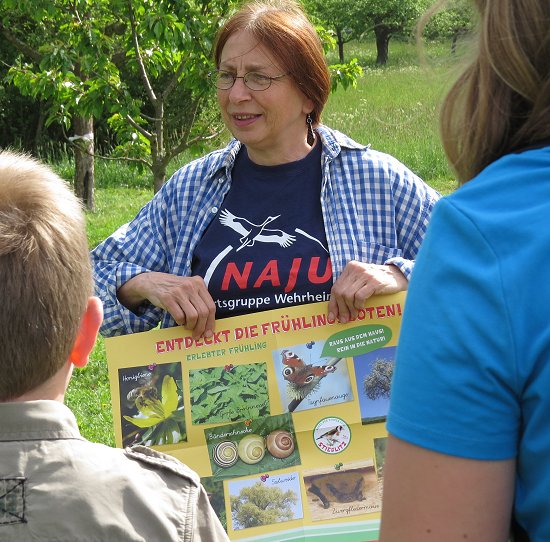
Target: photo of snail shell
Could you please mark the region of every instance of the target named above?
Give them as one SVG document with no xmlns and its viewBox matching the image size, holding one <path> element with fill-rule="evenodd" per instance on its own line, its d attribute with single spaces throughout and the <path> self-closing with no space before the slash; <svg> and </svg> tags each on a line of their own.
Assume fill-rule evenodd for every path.
<svg viewBox="0 0 550 542">
<path fill-rule="evenodd" d="M 292 454 L 294 450 L 294 439 L 291 433 L 282 429 L 277 429 L 269 434 L 266 439 L 266 444 L 268 452 L 273 456 L 280 459 L 286 458 Z"/>
<path fill-rule="evenodd" d="M 265 454 L 265 441 L 263 437 L 257 434 L 249 434 L 241 439 L 238 445 L 238 455 L 243 462 L 249 464 L 254 464 L 260 462 L 263 458 Z"/>
</svg>

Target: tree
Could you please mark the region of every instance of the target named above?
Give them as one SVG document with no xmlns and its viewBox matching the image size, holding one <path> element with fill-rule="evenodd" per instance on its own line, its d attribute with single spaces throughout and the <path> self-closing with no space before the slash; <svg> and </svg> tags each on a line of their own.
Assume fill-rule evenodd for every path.
<svg viewBox="0 0 550 542">
<path fill-rule="evenodd" d="M 366 0 L 366 4 L 364 12 L 366 19 L 365 27 L 374 31 L 376 41 L 377 53 L 376 65 L 384 65 L 388 62 L 389 48 L 389 41 L 393 35 L 404 32 L 411 29 L 425 8 L 427 3 L 423 0 Z"/>
<path fill-rule="evenodd" d="M 5 0 L 0 31 L 17 45 L 24 55 L 10 70 L 11 81 L 27 94 L 42 99 L 51 99 L 48 122 L 59 121 L 66 127 L 81 128 L 71 140 L 89 157 L 93 156 L 93 119 L 107 115 L 118 142 L 113 158 L 128 160 L 145 166 L 152 170 L 155 190 L 159 189 L 165 180 L 167 164 L 180 153 L 217 135 L 210 119 L 204 118 L 205 105 L 212 94 L 207 80 L 213 38 L 221 20 L 231 6 L 231 0 L 177 2 L 168 0 Z M 33 21 L 35 32 L 30 35 L 42 37 L 40 43 L 30 43 L 17 23 L 23 19 Z M 80 116 L 83 122 L 72 122 Z"/>
<path fill-rule="evenodd" d="M 59 73 L 69 70 L 83 82 L 87 76 L 82 50 L 76 47 L 69 49 L 68 45 L 78 33 L 74 32 L 75 22 L 71 25 L 71 17 L 81 20 L 80 6 L 75 2 L 70 5 L 66 2 L 66 12 L 55 12 L 55 7 L 41 1 L 17 0 L 4 0 L 0 14 L 0 32 L 22 55 L 15 61 L 8 78 L 26 95 L 39 99 L 41 104 L 49 105 L 49 114 L 45 124 L 51 124 L 56 114 L 63 118 L 66 125 L 70 124 L 70 114 L 74 114 L 75 165 L 75 191 L 89 209 L 94 209 L 94 162 L 90 157 L 93 153 L 93 117 L 81 107 L 70 107 L 58 98 L 67 92 L 67 82 L 59 77 Z M 58 18 L 53 18 L 51 14 L 56 14 Z"/>
<path fill-rule="evenodd" d="M 22 95 L 15 86 L 3 83 L 10 65 L 12 65 L 19 53 L 15 47 L 0 35 L 0 147 L 6 147 L 16 145 L 20 145 L 36 154 L 47 136 L 56 136 L 58 131 L 53 128 L 49 129 L 45 127 L 45 109 L 42 103 L 37 104 L 27 97 Z"/>
<path fill-rule="evenodd" d="M 213 40 L 219 25 L 238 0 L 4 0 L 0 10 L 0 32 L 18 47 L 22 56 L 10 67 L 9 78 L 23 93 L 49 102 L 47 123 L 60 122 L 67 130 L 72 126 L 75 133 L 69 140 L 76 146 L 78 161 L 88 160 L 88 168 L 93 167 L 93 121 L 106 117 L 116 140 L 114 151 L 108 158 L 128 161 L 151 169 L 155 191 L 159 190 L 166 179 L 167 165 L 188 148 L 202 149 L 206 142 L 219 136 L 223 129 L 217 108 L 212 105 L 215 93 L 208 80 Z M 362 69 L 356 64 L 335 66 L 333 84 L 354 85 Z M 80 195 L 93 198 L 93 181 L 90 189 L 83 188 Z M 93 180 L 93 170 L 87 169 L 82 182 Z M 83 184 L 76 180 L 77 190 Z"/>
<path fill-rule="evenodd" d="M 305 5 L 309 13 L 320 21 L 326 28 L 331 30 L 335 33 L 340 63 L 344 63 L 344 44 L 355 38 L 361 33 L 361 29 L 357 25 L 358 18 L 357 16 L 361 9 L 362 1 L 336 0 L 308 0 Z"/>
<path fill-rule="evenodd" d="M 127 52 L 128 63 L 126 70 L 130 76 L 137 77 L 141 85 L 141 96 L 126 96 L 131 86 L 122 84 L 109 121 L 111 127 L 119 137 L 119 144 L 115 150 L 115 156 L 136 160 L 150 168 L 153 174 L 155 192 L 159 190 L 166 179 L 166 170 L 170 161 L 188 148 L 198 146 L 220 134 L 222 128 L 217 120 L 216 108 L 208 106 L 214 92 L 208 80 L 208 73 L 211 69 L 211 56 L 213 39 L 221 21 L 232 5 L 231 0 L 176 2 L 172 0 L 117 0 L 125 7 L 129 23 L 125 29 L 124 48 Z"/>
<path fill-rule="evenodd" d="M 394 361 L 382 358 L 377 358 L 372 365 L 371 371 L 364 379 L 364 389 L 366 394 L 369 399 L 374 400 L 384 397 L 389 399 L 390 395 L 391 382 L 394 368 Z"/>
<path fill-rule="evenodd" d="M 455 53 L 458 39 L 472 30 L 474 25 L 475 17 L 474 11 L 471 3 L 467 0 L 456 0 L 451 4 L 446 6 L 440 11 L 434 14 L 429 20 L 423 30 L 423 36 L 429 39 L 446 38 L 451 38 L 451 51 Z"/>
<path fill-rule="evenodd" d="M 231 510 L 233 522 L 245 529 L 249 527 L 257 527 L 260 525 L 271 525 L 278 522 L 291 520 L 294 516 L 292 509 L 292 505 L 298 503 L 298 497 L 294 491 L 289 490 L 283 492 L 279 487 L 265 485 L 261 482 L 257 482 L 253 485 L 248 487 L 244 487 L 237 496 L 231 495 Z"/>
<path fill-rule="evenodd" d="M 377 50 L 377 64 L 382 65 L 387 64 L 390 38 L 396 34 L 410 30 L 427 5 L 427 0 L 306 0 L 306 5 L 309 11 L 317 17 L 322 23 L 335 32 L 338 45 L 340 62 L 344 60 L 343 47 L 346 42 L 356 38 L 360 38 L 370 32 L 374 32 Z"/>
</svg>

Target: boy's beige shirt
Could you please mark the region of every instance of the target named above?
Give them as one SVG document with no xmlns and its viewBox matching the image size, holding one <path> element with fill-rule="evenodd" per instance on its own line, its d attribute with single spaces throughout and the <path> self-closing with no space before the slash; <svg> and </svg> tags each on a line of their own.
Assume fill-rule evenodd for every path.
<svg viewBox="0 0 550 542">
<path fill-rule="evenodd" d="M 27 402 L 0 403 L 0 541 L 88 541 L 146 541 L 225 542 L 229 540 L 212 508 L 196 473 L 172 457 L 145 447 L 123 450 L 89 442 L 80 435 L 74 416 L 67 407 L 57 401 L 31 401 Z"/>
</svg>

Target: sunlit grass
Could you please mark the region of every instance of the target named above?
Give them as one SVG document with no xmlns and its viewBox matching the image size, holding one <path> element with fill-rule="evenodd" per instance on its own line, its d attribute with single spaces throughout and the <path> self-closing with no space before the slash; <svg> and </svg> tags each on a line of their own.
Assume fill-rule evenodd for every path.
<svg viewBox="0 0 550 542">
<path fill-rule="evenodd" d="M 66 397 L 66 403 L 75 413 L 82 435 L 90 440 L 114 446 L 114 433 L 110 391 L 104 345 L 104 340 L 100 338 L 97 343 L 86 367 L 82 369 L 75 369 Z"/>
<path fill-rule="evenodd" d="M 421 63 L 416 49 L 410 44 L 397 43 L 396 48 L 401 48 L 408 54 L 394 55 L 393 67 L 375 67 L 373 57 L 367 65 L 363 61 L 363 75 L 354 89 L 339 89 L 331 95 L 323 115 L 323 122 L 349 135 L 358 142 L 369 144 L 375 149 L 395 156 L 433 187 L 443 193 L 447 193 L 456 188 L 456 182 L 445 158 L 439 137 L 438 108 L 451 80 L 458 61 L 457 57 L 451 56 L 447 46 L 438 45 L 427 49 L 427 64 Z M 358 45 L 353 42 L 347 49 L 353 53 Z M 408 58 L 410 63 L 402 65 L 402 58 Z"/>
</svg>

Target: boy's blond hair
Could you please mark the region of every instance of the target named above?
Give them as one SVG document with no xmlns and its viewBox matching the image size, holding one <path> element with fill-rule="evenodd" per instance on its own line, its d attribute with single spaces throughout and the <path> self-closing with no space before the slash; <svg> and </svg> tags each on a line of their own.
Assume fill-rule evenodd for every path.
<svg viewBox="0 0 550 542">
<path fill-rule="evenodd" d="M 0 314 L 0 402 L 14 399 L 33 389 L 54 375 L 67 361 L 77 333 L 81 318 L 92 290 L 92 279 L 85 228 L 85 220 L 80 203 L 66 184 L 51 169 L 28 156 L 8 151 L 0 151 L 0 296 L 2 300 Z"/>
</svg>

